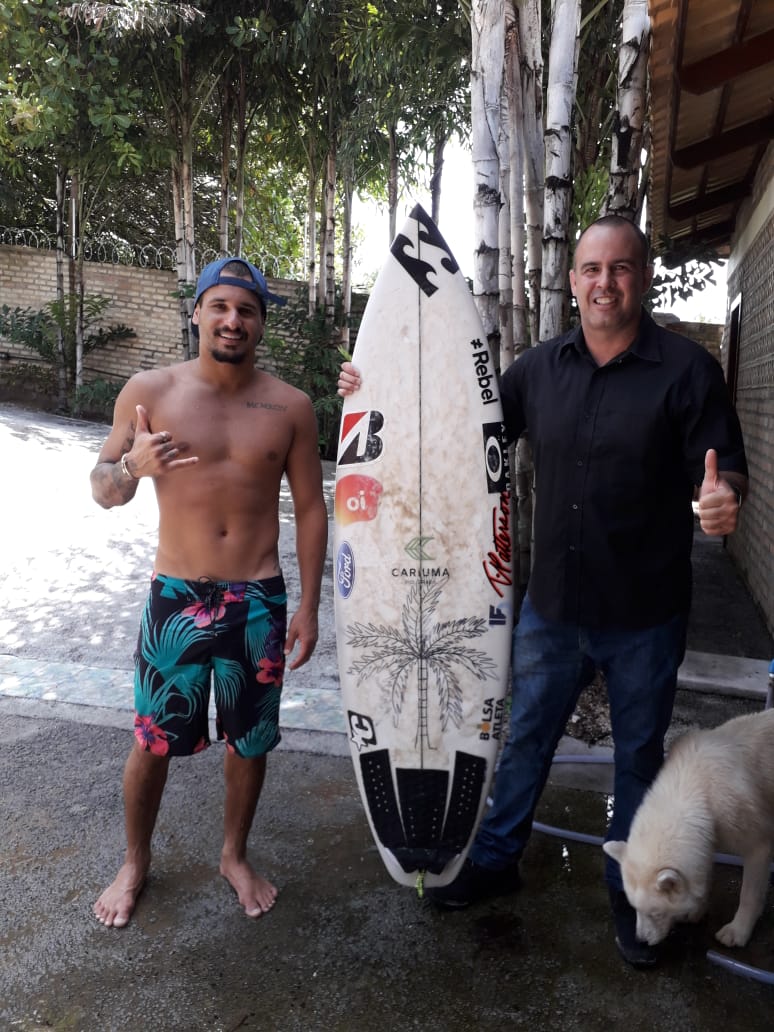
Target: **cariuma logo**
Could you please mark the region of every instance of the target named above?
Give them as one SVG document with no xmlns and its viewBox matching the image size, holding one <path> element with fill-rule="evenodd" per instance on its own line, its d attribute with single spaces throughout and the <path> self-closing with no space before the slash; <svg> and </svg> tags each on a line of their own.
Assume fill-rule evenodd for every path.
<svg viewBox="0 0 774 1032">
<path fill-rule="evenodd" d="M 414 538 L 406 545 L 404 550 L 412 559 L 420 561 L 423 560 L 432 560 L 434 556 L 428 555 L 425 549 L 425 545 L 432 541 L 433 537 L 419 536 Z"/>
</svg>

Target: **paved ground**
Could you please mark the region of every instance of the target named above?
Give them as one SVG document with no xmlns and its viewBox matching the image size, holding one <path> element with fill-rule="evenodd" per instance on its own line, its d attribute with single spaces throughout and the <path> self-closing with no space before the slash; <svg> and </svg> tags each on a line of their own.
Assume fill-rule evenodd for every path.
<svg viewBox="0 0 774 1032">
<path fill-rule="evenodd" d="M 345 748 L 338 704 L 330 592 L 323 601 L 323 638 L 313 664 L 289 679 L 283 713 L 284 748 L 273 754 L 251 844 L 257 863 L 280 887 L 280 899 L 271 914 L 255 923 L 244 917 L 217 869 L 222 809 L 221 748 L 174 764 L 159 821 L 152 876 L 128 929 L 106 930 L 91 917 L 91 904 L 120 862 L 123 840 L 120 777 L 130 740 L 130 661 L 156 534 L 152 492 L 122 510 L 105 513 L 90 501 L 87 476 L 106 429 L 0 405 L 0 453 L 5 485 L 0 562 L 0 930 L 0 1029 L 14 1030 L 208 1032 L 351 1032 L 367 1027 L 377 1032 L 460 1032 L 481 1028 L 714 1032 L 771 1028 L 772 986 L 734 975 L 707 960 L 712 931 L 728 918 L 738 886 L 737 868 L 718 868 L 708 922 L 671 944 L 664 965 L 645 975 L 621 964 L 612 942 L 599 849 L 568 836 L 535 832 L 524 862 L 525 886 L 519 895 L 455 915 L 439 914 L 386 876 L 367 829 Z M 696 561 L 699 596 L 689 644 L 696 657 L 713 653 L 762 692 L 772 642 L 719 543 L 709 541 Z M 588 764 L 557 767 L 537 817 L 544 825 L 598 835 L 603 831 L 608 798 Z M 771 902 L 750 946 L 727 956 L 774 972 L 774 907 Z M 714 723 L 732 707 L 756 708 L 760 698 L 683 692 Z M 292 523 L 284 521 L 282 545 L 293 604 Z"/>
</svg>

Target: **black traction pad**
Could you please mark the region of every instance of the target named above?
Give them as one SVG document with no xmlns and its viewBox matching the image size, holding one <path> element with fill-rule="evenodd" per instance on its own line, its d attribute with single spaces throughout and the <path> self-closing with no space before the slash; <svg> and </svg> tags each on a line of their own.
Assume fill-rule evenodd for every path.
<svg viewBox="0 0 774 1032">
<path fill-rule="evenodd" d="M 380 843 L 392 852 L 405 872 L 420 870 L 439 874 L 464 848 L 472 834 L 479 809 L 487 764 L 485 758 L 462 752 L 456 752 L 451 792 L 447 809 L 449 772 L 444 770 L 415 768 L 396 768 L 397 796 L 393 780 L 389 750 L 384 749 L 361 755 L 361 774 L 372 822 Z"/>
</svg>

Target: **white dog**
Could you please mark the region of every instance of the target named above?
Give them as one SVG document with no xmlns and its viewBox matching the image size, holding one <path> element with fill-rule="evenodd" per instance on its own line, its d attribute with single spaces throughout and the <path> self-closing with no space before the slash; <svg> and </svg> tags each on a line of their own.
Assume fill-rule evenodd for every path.
<svg viewBox="0 0 774 1032">
<path fill-rule="evenodd" d="M 653 945 L 663 940 L 676 922 L 700 920 L 707 906 L 715 850 L 738 855 L 744 863 L 739 906 L 733 919 L 715 934 L 725 946 L 745 946 L 765 904 L 774 845 L 774 709 L 735 718 L 714 729 L 687 733 L 673 744 L 662 769 L 636 812 L 627 842 L 611 841 L 604 844 L 604 851 L 620 863 L 626 896 L 637 913 L 636 934 L 639 939 Z"/>
</svg>

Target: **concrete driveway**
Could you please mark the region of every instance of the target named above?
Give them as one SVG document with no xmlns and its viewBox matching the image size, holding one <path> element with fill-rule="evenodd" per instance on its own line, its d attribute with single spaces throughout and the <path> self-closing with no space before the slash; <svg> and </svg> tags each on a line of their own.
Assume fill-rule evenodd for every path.
<svg viewBox="0 0 774 1032">
<path fill-rule="evenodd" d="M 91 903 L 114 874 L 123 850 L 121 774 L 130 743 L 130 660 L 151 564 L 156 521 L 152 493 L 145 484 L 133 505 L 106 513 L 89 499 L 88 474 L 107 429 L 2 405 L 0 409 L 0 454 L 4 479 L 0 599 L 0 680 L 11 687 L 0 696 L 0 1030 L 212 1032 L 466 1032 L 493 1029 L 647 1032 L 762 1032 L 771 1028 L 772 987 L 722 970 L 705 958 L 715 929 L 729 917 L 738 888 L 738 870 L 719 868 L 708 921 L 671 941 L 662 967 L 645 974 L 626 967 L 615 952 L 598 847 L 536 831 L 523 862 L 525 885 L 520 894 L 456 914 L 439 913 L 388 878 L 369 835 L 334 706 L 317 731 L 313 716 L 335 692 L 336 671 L 330 594 L 323 600 L 323 636 L 314 663 L 288 692 L 310 733 L 273 753 L 251 843 L 256 863 L 281 889 L 276 908 L 257 923 L 246 918 L 217 872 L 223 803 L 220 747 L 173 764 L 157 830 L 152 874 L 128 929 L 105 929 L 91 916 Z M 608 802 L 605 792 L 584 789 L 573 775 L 552 779 L 537 816 L 545 824 L 601 835 Z M 750 946 L 729 956 L 774 970 L 774 915 L 771 903 Z M 282 527 L 292 605 L 292 523 Z"/>
</svg>

